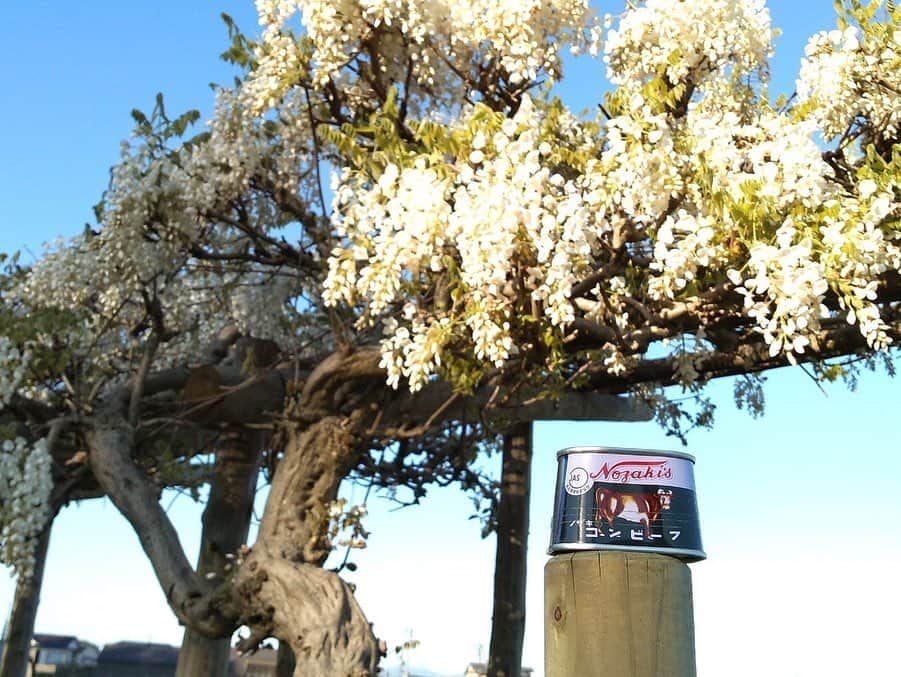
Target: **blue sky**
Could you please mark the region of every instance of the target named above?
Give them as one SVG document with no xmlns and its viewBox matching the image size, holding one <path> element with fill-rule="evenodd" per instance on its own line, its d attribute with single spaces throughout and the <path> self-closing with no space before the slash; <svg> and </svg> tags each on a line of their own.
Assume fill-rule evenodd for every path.
<svg viewBox="0 0 901 677">
<path fill-rule="evenodd" d="M 707 561 L 693 565 L 699 673 L 702 677 L 883 674 L 894 664 L 892 623 L 901 602 L 894 576 L 901 562 L 901 531 L 897 519 L 901 442 L 895 422 L 897 383 L 883 375 L 865 374 L 856 393 L 830 386 L 825 395 L 800 370 L 782 370 L 769 376 L 766 416 L 756 421 L 733 408 L 731 382 L 715 383 L 709 392 L 719 407 L 716 429 L 692 433 L 687 450 L 697 457 L 696 478 Z M 0 201 L 0 252 L 22 248 L 39 256 L 42 241 L 77 233 L 88 220 L 131 124 L 132 107 L 151 109 L 156 91 L 165 91 L 170 112 L 197 106 L 208 115 L 213 100 L 207 83 L 229 81 L 231 71 L 217 59 L 227 40 L 218 12 L 227 11 L 248 29 L 256 22 L 251 0 L 216 3 L 158 0 L 152 3 L 5 2 L 0 11 L 0 39 L 13 65 L 7 69 L 0 112 Z M 390 643 L 401 642 L 411 631 L 422 643 L 412 661 L 444 673 L 461 674 L 467 662 L 488 653 L 494 539 L 481 540 L 468 498 L 453 490 L 433 492 L 421 507 L 394 513 L 387 501 L 371 500 L 370 547 L 356 557 L 358 594 L 378 633 Z M 181 634 L 130 528 L 107 501 L 66 508 L 55 523 L 37 630 L 76 635 L 98 643 L 128 639 L 179 643 Z M 525 664 L 540 668 L 543 660 L 541 570 L 545 562 L 555 477 L 555 450 L 576 444 L 677 449 L 653 423 L 557 424 L 536 426 Z M 831 0 L 770 3 L 776 25 L 785 31 L 777 43 L 774 90 L 791 91 L 806 36 L 834 24 Z M 570 70 L 572 81 L 560 90 L 577 107 L 590 106 L 604 81 L 600 64 L 581 63 Z M 191 557 L 197 550 L 200 507 L 181 497 L 169 508 Z M 6 613 L 12 598 L 12 581 L 0 575 L 0 613 Z"/>
</svg>

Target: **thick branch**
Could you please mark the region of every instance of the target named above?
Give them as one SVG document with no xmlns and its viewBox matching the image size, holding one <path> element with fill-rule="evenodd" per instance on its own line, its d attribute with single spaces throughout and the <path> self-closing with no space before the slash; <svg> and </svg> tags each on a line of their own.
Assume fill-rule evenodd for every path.
<svg viewBox="0 0 901 677">
<path fill-rule="evenodd" d="M 386 373 L 379 365 L 381 355 L 378 346 L 362 346 L 349 353 L 336 352 L 324 359 L 315 369 L 305 383 L 301 397 L 301 403 L 306 408 L 322 408 L 329 409 L 335 404 L 334 397 L 338 388 L 356 380 L 385 381 Z"/>
<path fill-rule="evenodd" d="M 183 395 L 192 378 L 202 373 L 215 375 L 209 386 L 197 392 L 187 393 L 187 398 L 181 397 L 176 401 L 164 399 L 147 408 L 151 416 L 168 415 L 172 417 L 183 416 L 195 424 L 209 425 L 228 424 L 254 424 L 271 422 L 273 413 L 283 410 L 287 390 L 286 381 L 294 372 L 290 368 L 261 370 L 249 377 L 237 366 L 204 366 L 198 369 L 179 367 L 150 375 L 147 379 L 144 390 L 146 396 L 174 393 Z M 123 390 L 123 401 L 127 391 Z"/>
<path fill-rule="evenodd" d="M 565 392 L 556 399 L 550 396 L 544 397 L 532 397 L 527 393 L 513 402 L 505 401 L 501 407 L 490 403 L 495 388 L 484 385 L 471 396 L 457 399 L 440 413 L 436 421 L 434 415 L 453 394 L 451 385 L 439 381 L 417 393 L 405 395 L 389 402 L 381 411 L 383 425 L 405 426 L 410 427 L 417 426 L 430 419 L 434 425 L 451 420 L 505 423 L 529 422 L 540 420 L 581 420 L 644 421 L 652 418 L 652 413 L 646 405 L 639 400 L 596 392 Z"/>
<path fill-rule="evenodd" d="M 326 417 L 301 432 L 289 431 L 284 456 L 280 462 L 272 485 L 260 529 L 257 543 L 279 556 L 294 561 L 321 564 L 332 549 L 327 536 L 328 520 L 327 507 L 337 496 L 339 485 L 351 468 L 356 456 L 356 442 L 344 418 Z"/>
<path fill-rule="evenodd" d="M 695 366 L 702 380 L 760 372 L 793 364 L 785 354 L 770 356 L 767 347 L 762 340 L 758 343 L 746 344 L 733 351 L 712 352 L 709 356 L 699 358 Z M 610 375 L 602 364 L 597 364 L 591 371 L 591 387 L 612 392 L 624 392 L 633 384 L 651 383 L 664 386 L 677 384 L 675 361 L 671 357 L 642 361 L 622 375 Z M 857 327 L 845 326 L 829 332 L 820 339 L 820 350 L 813 350 L 809 346 L 805 353 L 792 355 L 798 364 L 816 362 L 871 351 Z M 901 325 L 895 325 L 889 332 L 896 342 L 901 337 Z"/>
<path fill-rule="evenodd" d="M 187 560 L 175 530 L 159 503 L 157 489 L 133 461 L 133 430 L 122 417 L 110 412 L 104 412 L 93 424 L 86 434 L 90 450 L 90 464 L 98 483 L 134 529 L 142 546 L 152 565 L 170 606 L 180 621 L 211 636 L 222 636 L 232 633 L 236 625 L 237 615 L 227 595 L 215 595 L 210 586 L 197 575 Z"/>
</svg>

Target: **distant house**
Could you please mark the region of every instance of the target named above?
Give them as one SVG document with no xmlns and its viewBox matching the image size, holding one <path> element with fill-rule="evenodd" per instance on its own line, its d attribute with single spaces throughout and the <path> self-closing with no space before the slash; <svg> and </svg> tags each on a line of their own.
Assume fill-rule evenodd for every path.
<svg viewBox="0 0 901 677">
<path fill-rule="evenodd" d="M 104 646 L 98 658 L 95 677 L 175 677 L 179 648 L 170 645 L 123 641 Z"/>
<path fill-rule="evenodd" d="M 487 664 L 483 663 L 470 663 L 467 667 L 464 677 L 487 677 Z M 521 667 L 521 677 L 532 677 L 533 669 L 526 667 Z"/>
<path fill-rule="evenodd" d="M 99 648 L 92 643 L 81 640 L 74 636 L 69 636 L 46 634 L 35 634 L 32 641 L 32 655 L 34 662 L 34 675 L 43 675 L 77 674 L 86 672 L 98 662 Z"/>
</svg>

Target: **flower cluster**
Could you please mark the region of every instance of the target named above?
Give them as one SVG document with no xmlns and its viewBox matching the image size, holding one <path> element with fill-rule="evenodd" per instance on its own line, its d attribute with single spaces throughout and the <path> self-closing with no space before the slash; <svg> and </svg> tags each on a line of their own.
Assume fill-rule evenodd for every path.
<svg viewBox="0 0 901 677">
<path fill-rule="evenodd" d="M 486 123 L 474 110 L 465 111 L 449 126 L 459 144 L 367 169 L 346 170 L 336 178 L 335 222 L 343 240 L 330 259 L 324 300 L 365 308 L 361 323 L 384 322 L 383 363 L 392 387 L 405 378 L 414 390 L 441 372 L 447 351 L 469 351 L 484 366 L 503 366 L 534 338 L 520 327 L 525 314 L 551 330 L 567 330 L 577 317 L 622 336 L 641 331 L 652 310 L 683 302 L 705 289 L 735 289 L 745 298 L 743 311 L 772 354 L 794 359 L 816 344 L 824 320 L 837 318 L 834 300 L 875 350 L 892 340 L 875 302 L 879 276 L 898 267 L 896 185 L 884 176 L 881 183 L 860 177 L 851 197 L 823 156 L 814 119 L 774 109 L 731 79 L 737 73 L 764 72 L 773 34 L 763 2 L 664 3 L 652 0 L 627 11 L 606 42 L 606 55 L 622 106 L 593 128 L 558 112 L 548 134 L 549 111 L 526 100 L 514 118 Z M 618 270 L 572 299 L 572 288 L 590 272 L 603 268 L 606 254 L 628 243 L 649 260 L 626 277 Z M 652 106 L 656 91 L 647 84 L 662 75 L 671 89 L 687 81 L 696 91 L 683 108 Z M 605 365 L 612 375 L 624 374 L 636 357 L 620 346 L 601 342 Z M 671 350 L 681 382 L 690 383 L 696 378 L 698 350 Z"/>
<path fill-rule="evenodd" d="M 697 274 L 698 270 L 731 265 L 730 248 L 747 238 L 752 242 L 768 232 L 770 223 L 780 223 L 785 215 L 797 210 L 814 213 L 838 188 L 828 180 L 832 172 L 823 160 L 814 139 L 815 128 L 807 122 L 795 122 L 787 115 L 764 111 L 752 123 L 746 122 L 727 104 L 723 111 L 705 104 L 689 111 L 685 121 L 683 171 L 691 178 L 683 181 L 684 197 L 679 210 L 666 215 L 654 238 L 654 261 L 650 268 L 659 274 L 648 282 L 651 298 L 675 298 Z"/>
<path fill-rule="evenodd" d="M 708 193 L 705 197 L 695 188 L 695 199 L 710 199 L 712 193 L 722 195 L 732 204 L 740 204 L 751 197 L 767 208 L 779 213 L 786 213 L 795 207 L 810 211 L 814 210 L 838 190 L 831 181 L 832 171 L 823 160 L 821 150 L 814 139 L 818 129 L 810 122 L 793 120 L 790 116 L 764 109 L 759 111 L 752 122 L 744 121 L 732 110 L 718 111 L 704 107 L 688 113 L 686 124 L 695 171 L 705 166 L 711 173 L 711 183 L 699 187 Z"/>
<path fill-rule="evenodd" d="M 821 226 L 820 237 L 825 251 L 822 257 L 832 287 L 838 296 L 841 307 L 847 311 L 846 319 L 849 324 L 856 324 L 871 347 L 875 349 L 883 348 L 891 343 L 876 303 L 878 280 L 886 271 L 901 271 L 901 234 L 898 229 L 898 221 L 901 216 L 901 206 L 895 197 L 901 189 L 901 181 L 895 179 L 879 189 L 872 180 L 863 179 L 858 186 L 859 198 L 841 201 L 836 218 Z M 886 221 L 895 223 L 894 233 L 887 236 L 883 229 Z"/>
<path fill-rule="evenodd" d="M 743 281 L 733 272 L 732 281 L 740 284 L 739 291 L 745 295 L 745 304 L 748 316 L 755 319 L 769 347 L 772 357 L 785 351 L 791 359 L 795 353 L 803 353 L 810 342 L 809 336 L 816 333 L 820 326 L 820 319 L 829 315 L 822 302 L 829 287 L 825 278 L 822 264 L 813 257 L 813 242 L 810 237 L 798 236 L 798 232 L 791 221 L 787 221 L 777 232 L 776 244 L 756 243 L 751 250 L 747 269 L 753 276 Z"/>
<path fill-rule="evenodd" d="M 818 33 L 811 38 L 806 48 L 806 57 L 802 63 L 797 87 L 800 102 L 808 107 L 807 113 L 819 126 L 828 141 L 844 135 L 856 125 L 864 124 L 877 139 L 897 139 L 901 130 L 901 29 L 896 22 L 894 27 L 864 25 L 863 29 L 849 24 L 845 29 Z"/>
<path fill-rule="evenodd" d="M 641 93 L 644 83 L 663 75 L 671 86 L 680 83 L 703 86 L 708 78 L 721 74 L 732 66 L 740 72 L 757 71 L 764 66 L 772 50 L 773 32 L 770 25 L 770 16 L 763 0 L 714 0 L 703 2 L 656 0 L 647 0 L 623 15 L 617 27 L 607 33 L 604 51 L 610 81 L 633 93 Z"/>
<path fill-rule="evenodd" d="M 696 331 L 694 335 L 683 335 L 676 344 L 673 353 L 674 375 L 675 381 L 685 388 L 696 388 L 703 381 L 699 381 L 701 375 L 700 371 L 702 361 L 711 356 L 713 352 L 706 342 L 706 333 L 702 327 Z M 668 346 L 672 343 L 667 340 L 663 343 Z"/>
<path fill-rule="evenodd" d="M 37 539 L 50 517 L 50 499 L 52 488 L 51 466 L 52 462 L 45 440 L 40 440 L 32 445 L 19 436 L 0 442 L 0 557 L 5 565 L 13 566 L 19 578 L 31 576 L 35 565 L 34 552 Z"/>
<path fill-rule="evenodd" d="M 275 148 L 263 122 L 252 120 L 241 107 L 239 92 L 223 89 L 218 92 L 216 112 L 204 141 L 168 148 L 165 128 L 151 132 L 144 130 L 135 142 L 123 142 L 121 161 L 115 166 L 100 216 L 101 228 L 50 247 L 11 295 L 28 308 L 78 309 L 86 318 L 70 341 L 97 349 L 90 359 L 98 371 L 116 372 L 136 354 L 134 340 L 125 340 L 133 327 L 141 325 L 146 310 L 144 299 L 154 296 L 163 312 L 166 329 L 176 335 L 162 346 L 162 364 L 192 359 L 196 348 L 231 320 L 249 335 L 287 341 L 285 316 L 293 311 L 289 300 L 306 291 L 289 269 L 250 262 L 225 267 L 218 262 L 235 252 L 237 262 L 252 244 L 247 232 L 276 237 L 286 220 L 270 196 L 278 191 L 293 195 L 305 187 L 301 175 L 310 151 L 309 123 L 306 115 L 287 107 L 280 120 L 279 143 Z M 254 178 L 266 177 L 267 191 L 255 190 Z M 243 229 L 231 225 L 239 218 L 244 219 Z"/>
<path fill-rule="evenodd" d="M 827 291 L 835 294 L 849 324 L 857 326 L 872 349 L 886 348 L 892 342 L 876 302 L 879 277 L 887 271 L 901 269 L 901 249 L 896 238 L 887 238 L 880 227 L 890 210 L 898 211 L 898 203 L 892 204 L 891 192 L 861 200 L 832 201 L 825 206 L 830 216 L 815 227 L 804 226 L 787 219 L 778 230 L 773 244 L 758 242 L 751 249 L 744 277 L 736 271 L 730 271 L 730 277 L 744 296 L 747 315 L 755 319 L 773 355 L 785 353 L 792 361 L 810 345 L 815 347 L 822 320 L 835 316 L 824 304 Z"/>
<path fill-rule="evenodd" d="M 724 256 L 721 234 L 717 232 L 717 221 L 710 216 L 690 214 L 685 209 L 681 209 L 674 214 L 667 216 L 663 223 L 657 231 L 654 243 L 654 260 L 650 265 L 650 269 L 658 273 L 648 281 L 648 292 L 651 298 L 656 300 L 676 298 L 695 277 L 699 268 L 707 267 Z"/>
<path fill-rule="evenodd" d="M 6 404 L 22 384 L 32 355 L 29 350 L 21 350 L 17 344 L 7 337 L 0 335 L 0 410 Z"/>
<path fill-rule="evenodd" d="M 257 50 L 258 67 L 251 76 L 246 89 L 251 107 L 257 113 L 274 105 L 296 82 L 296 75 L 302 67 L 314 66 L 313 81 L 321 86 L 332 79 L 349 92 L 367 86 L 341 70 L 359 54 L 378 44 L 375 67 L 388 82 L 404 82 L 407 63 L 412 63 L 414 80 L 434 97 L 442 97 L 461 86 L 459 73 L 468 73 L 474 62 L 498 64 L 513 82 L 533 80 L 543 71 L 555 77 L 561 73 L 561 46 L 568 44 L 575 50 L 586 49 L 596 51 L 600 33 L 587 0 L 294 0 L 258 0 L 257 5 L 264 32 Z M 313 46 L 310 65 L 287 26 L 294 15 L 300 13 L 306 40 Z"/>
<path fill-rule="evenodd" d="M 593 218 L 577 184 L 551 171 L 546 163 L 553 148 L 541 138 L 542 114 L 527 98 L 514 117 L 499 122 L 476 109 L 457 123 L 474 134 L 467 152 L 451 165 L 430 166 L 423 157 L 404 170 L 390 164 L 374 182 L 364 173 L 345 172 L 337 184 L 334 219 L 347 242 L 333 252 L 325 285 L 325 303 L 365 301 L 369 319 L 401 304 L 403 313 L 386 321 L 383 364 L 394 387 L 404 376 L 414 390 L 420 387 L 439 369 L 441 348 L 453 340 L 469 346 L 478 361 L 501 367 L 518 349 L 512 332 L 522 305 L 536 303 L 552 326 L 563 327 L 575 317 L 569 290 L 588 261 L 593 245 L 587 225 Z M 409 288 L 434 284 L 449 297 L 433 306 L 409 294 Z"/>
</svg>

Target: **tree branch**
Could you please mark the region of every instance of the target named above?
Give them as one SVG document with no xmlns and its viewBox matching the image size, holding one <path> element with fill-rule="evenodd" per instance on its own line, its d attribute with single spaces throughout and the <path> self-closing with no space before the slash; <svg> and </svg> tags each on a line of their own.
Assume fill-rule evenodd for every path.
<svg viewBox="0 0 901 677">
<path fill-rule="evenodd" d="M 90 466 L 101 487 L 133 527 L 172 609 L 180 621 L 212 637 L 229 635 L 235 628 L 239 616 L 227 589 L 218 592 L 198 576 L 189 563 L 173 526 L 158 501 L 158 489 L 148 479 L 132 459 L 134 451 L 134 431 L 116 411 L 108 406 L 93 421 L 86 434 L 90 452 Z"/>
</svg>

